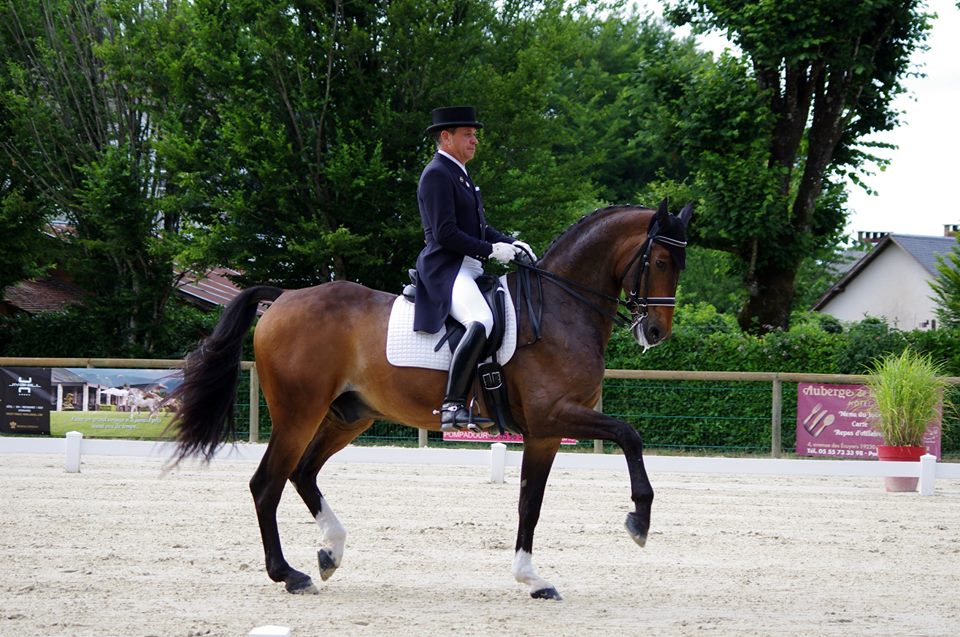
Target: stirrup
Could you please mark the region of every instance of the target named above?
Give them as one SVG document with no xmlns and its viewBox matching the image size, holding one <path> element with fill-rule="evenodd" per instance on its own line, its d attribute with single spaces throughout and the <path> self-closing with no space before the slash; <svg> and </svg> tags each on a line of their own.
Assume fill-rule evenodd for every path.
<svg viewBox="0 0 960 637">
<path fill-rule="evenodd" d="M 441 415 L 441 431 L 449 432 L 466 429 L 472 431 L 479 431 L 495 424 L 493 420 L 473 414 L 473 399 L 469 407 L 460 401 L 446 401 L 438 412 L 436 409 L 433 413 Z"/>
</svg>

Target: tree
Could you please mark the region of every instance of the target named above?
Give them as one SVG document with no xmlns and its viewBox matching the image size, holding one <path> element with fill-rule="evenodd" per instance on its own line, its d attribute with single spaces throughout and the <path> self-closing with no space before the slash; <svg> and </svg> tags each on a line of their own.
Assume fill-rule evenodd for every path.
<svg viewBox="0 0 960 637">
<path fill-rule="evenodd" d="M 43 229 L 44 223 L 44 215 L 42 209 L 25 191 L 26 187 L 18 183 L 20 175 L 9 162 L 9 158 L 5 158 L 6 165 L 0 171 L 0 294 L 6 287 L 23 279 L 36 277 L 44 273 L 49 265 L 50 257 L 50 242 L 44 241 Z M 2 113 L 0 119 L 4 119 Z"/>
<path fill-rule="evenodd" d="M 87 300 L 91 328 L 112 336 L 119 353 L 138 354 L 149 353 L 171 288 L 172 270 L 171 251 L 167 236 L 176 230 L 176 215 L 159 206 L 165 185 L 151 143 L 156 134 L 150 114 L 136 93 L 105 62 L 106 54 L 125 55 L 121 34 L 147 10 L 134 3 L 104 3 L 63 0 L 39 0 L 35 2 L 11 2 L 0 5 L 0 20 L 5 26 L 0 96 L 7 134 L 0 141 L 0 153 L 6 165 L 15 167 L 11 190 L 4 197 L 4 210 L 11 206 L 44 219 L 62 219 L 72 227 L 59 238 L 68 245 L 62 257 L 79 284 L 91 293 Z"/>
<path fill-rule="evenodd" d="M 937 278 L 930 283 L 937 306 L 935 313 L 942 327 L 956 328 L 960 326 L 960 247 L 954 246 L 952 250 L 945 255 L 936 255 Z"/>
<path fill-rule="evenodd" d="M 700 197 L 698 222 L 693 228 L 700 244 L 737 255 L 749 295 L 738 319 L 743 328 L 761 332 L 787 326 L 795 297 L 798 268 L 805 258 L 835 243 L 845 220 L 842 178 L 857 172 L 869 157 L 862 149 L 862 139 L 869 134 L 892 129 L 898 122 L 890 103 L 903 90 L 902 81 L 910 71 L 910 56 L 925 42 L 930 16 L 923 12 L 922 3 L 887 0 L 865 3 L 795 0 L 778 3 L 677 0 L 667 13 L 675 24 L 691 24 L 696 31 L 720 30 L 727 33 L 742 52 L 742 59 L 728 54 L 721 56 L 714 71 L 701 68 L 689 77 L 690 88 L 676 118 L 677 141 L 691 172 L 687 181 Z M 728 90 L 738 73 L 743 75 L 739 92 Z"/>
<path fill-rule="evenodd" d="M 24 174 L 15 158 L 0 150 L 0 293 L 6 287 L 23 279 L 41 276 L 50 264 L 49 246 L 50 242 L 44 241 L 43 232 L 48 211 L 36 198 L 36 185 Z M 5 96 L 13 87 L 11 78 L 0 70 L 0 149 L 8 145 L 8 140 L 14 139 L 17 132 L 17 122 Z M 0 69 L 6 69 L 15 63 L 11 53 L 18 48 L 12 30 L 7 27 L 0 29 Z"/>
<path fill-rule="evenodd" d="M 635 22 L 618 31 L 616 17 L 601 17 L 582 6 L 566 7 L 564 2 L 457 0 L 425 3 L 409 0 L 314 4 L 251 0 L 228 3 L 200 0 L 180 5 L 189 41 L 133 37 L 152 50 L 149 59 L 179 61 L 155 74 L 169 73 L 178 98 L 177 120 L 168 122 L 157 145 L 188 222 L 185 233 L 193 244 L 183 252 L 190 262 L 231 264 L 244 271 L 241 283 L 270 282 L 287 287 L 301 287 L 335 279 L 355 280 L 382 289 L 397 290 L 423 243 L 415 192 L 418 175 L 434 149 L 423 133 L 432 107 L 450 103 L 475 103 L 486 126 L 478 158 L 469 168 L 483 189 L 491 223 L 541 246 L 600 201 L 593 179 L 606 159 L 592 149 L 593 136 L 606 120 L 583 106 L 623 94 L 634 61 L 619 59 L 639 30 Z"/>
<path fill-rule="evenodd" d="M 238 282 L 301 287 L 339 278 L 383 289 L 398 290 L 423 241 L 415 195 L 418 175 L 434 149 L 423 133 L 431 107 L 453 103 L 475 103 L 487 125 L 472 173 L 484 189 L 488 219 L 541 248 L 579 216 L 606 202 L 654 201 L 665 188 L 682 202 L 694 193 L 724 192 L 706 178 L 731 169 L 716 149 L 731 139 L 726 130 L 738 130 L 746 153 L 735 164 L 737 179 L 748 185 L 766 139 L 738 125 L 740 104 L 760 114 L 759 99 L 736 62 L 725 63 L 717 73 L 709 58 L 656 23 L 623 14 L 623 4 L 568 3 L 561 0 L 478 0 L 327 2 L 180 0 L 44 0 L 3 4 L 5 64 L 0 72 L 5 137 L 0 142 L 9 180 L 0 178 L 8 218 L 33 228 L 49 217 L 69 220 L 74 269 L 91 294 L 90 321 L 123 342 L 128 353 L 151 350 L 158 341 L 175 267 L 226 265 L 244 271 Z M 731 203 L 747 200 L 751 190 L 732 179 Z M 720 135 L 708 126 L 711 116 L 728 122 Z"/>
</svg>

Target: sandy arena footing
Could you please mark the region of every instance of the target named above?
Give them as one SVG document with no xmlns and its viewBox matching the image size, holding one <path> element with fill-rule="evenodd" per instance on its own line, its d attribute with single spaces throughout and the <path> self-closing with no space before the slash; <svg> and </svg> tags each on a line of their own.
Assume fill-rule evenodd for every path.
<svg viewBox="0 0 960 637">
<path fill-rule="evenodd" d="M 409 636 L 466 635 L 778 635 L 956 635 L 960 626 L 960 481 L 938 481 L 935 497 L 884 493 L 881 478 L 740 477 L 667 473 L 650 475 L 657 492 L 648 546 L 637 548 L 622 526 L 631 505 L 626 471 L 555 470 L 549 483 L 535 542 L 534 564 L 565 598 L 562 602 L 535 601 L 511 576 L 519 478 L 517 469 L 507 469 L 505 485 L 492 485 L 485 467 L 332 464 L 320 474 L 319 487 L 348 531 L 343 567 L 326 583 L 317 578 L 318 529 L 292 487 L 287 488 L 277 516 L 287 561 L 314 576 L 320 595 L 292 596 L 267 578 L 255 514 L 247 483 L 256 465 L 248 461 L 216 461 L 208 467 L 190 463 L 164 476 L 156 459 L 84 456 L 81 474 L 66 474 L 62 456 L 0 454 L 0 634 L 20 636 L 242 636 L 265 623 L 290 627 L 294 637 L 328 634 Z"/>
</svg>

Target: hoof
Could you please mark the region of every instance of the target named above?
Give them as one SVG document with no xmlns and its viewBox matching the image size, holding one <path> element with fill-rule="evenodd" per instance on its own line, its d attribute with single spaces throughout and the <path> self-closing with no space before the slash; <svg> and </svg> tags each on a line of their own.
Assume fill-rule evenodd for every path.
<svg viewBox="0 0 960 637">
<path fill-rule="evenodd" d="M 644 547 L 647 539 L 647 532 L 649 527 L 649 523 L 645 524 L 641 523 L 636 513 L 632 512 L 627 515 L 625 523 L 625 527 L 632 538 L 639 546 Z"/>
<path fill-rule="evenodd" d="M 318 551 L 318 562 L 322 581 L 328 580 L 334 573 L 338 567 L 328 549 L 322 549 Z"/>
<path fill-rule="evenodd" d="M 299 576 L 292 578 L 286 582 L 285 587 L 288 592 L 292 594 L 318 594 L 319 592 L 309 576 L 301 573 Z"/>
<path fill-rule="evenodd" d="M 562 600 L 561 596 L 555 588 L 551 587 L 531 592 L 531 597 L 535 599 Z"/>
</svg>

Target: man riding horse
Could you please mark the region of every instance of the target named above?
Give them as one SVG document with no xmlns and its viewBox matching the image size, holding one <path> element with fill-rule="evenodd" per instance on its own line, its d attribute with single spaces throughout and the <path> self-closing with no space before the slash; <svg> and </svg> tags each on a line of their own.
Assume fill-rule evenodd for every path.
<svg viewBox="0 0 960 637">
<path fill-rule="evenodd" d="M 427 245 L 417 261 L 420 277 L 414 329 L 438 333 L 449 313 L 469 330 L 459 344 L 447 379 L 435 368 L 392 365 L 388 352 L 388 328 L 398 296 L 342 279 L 295 291 L 266 286 L 248 287 L 228 305 L 213 332 L 185 360 L 183 381 L 172 394 L 179 403 L 173 424 L 177 437 L 176 462 L 197 453 L 209 460 L 224 441 L 235 439 L 233 415 L 246 336 L 262 301 L 274 302 L 258 321 L 253 340 L 257 374 L 271 415 L 270 441 L 250 483 L 262 539 L 267 575 L 293 593 L 318 592 L 310 575 L 291 566 L 283 554 L 277 520 L 278 505 L 287 483 L 293 484 L 322 533 L 317 562 L 321 579 L 327 581 L 341 565 L 347 533 L 319 489 L 317 477 L 326 462 L 380 419 L 434 431 L 439 427 L 433 407 L 446 381 L 441 424 L 453 428 L 469 422 L 465 401 L 476 360 L 489 331 L 489 314 L 473 283 L 485 258 L 509 262 L 526 246 L 486 225 L 481 198 L 464 167 L 475 151 L 477 122 L 473 108 L 455 107 L 435 110 L 430 130 L 438 140 L 438 153 L 423 172 L 418 193 Z M 522 264 L 529 288 L 518 271 L 507 274 L 505 287 L 526 298 L 527 314 L 514 335 L 529 344 L 503 363 L 511 415 L 523 438 L 518 519 L 512 574 L 536 599 L 561 599 L 558 589 L 537 573 L 533 563 L 534 535 L 550 470 L 563 438 L 612 441 L 621 448 L 628 472 L 633 506 L 624 523 L 631 538 L 642 547 L 648 538 L 654 492 L 644 465 L 642 436 L 634 425 L 597 411 L 605 369 L 604 352 L 615 325 L 623 325 L 645 349 L 670 336 L 692 205 L 673 215 L 664 200 L 657 209 L 628 205 L 606 207 L 583 217 L 557 237 L 536 264 Z"/>
<path fill-rule="evenodd" d="M 473 375 L 493 326 L 493 315 L 475 281 L 483 272 L 483 261 L 494 259 L 506 265 L 523 249 L 534 259 L 530 246 L 503 233 L 486 223 L 480 191 L 470 178 L 465 165 L 474 157 L 478 141 L 476 132 L 483 127 L 476 119 L 475 108 L 468 106 L 434 108 L 431 125 L 425 131 L 435 140 L 437 152 L 421 173 L 418 189 L 418 204 L 424 231 L 425 246 L 417 259 L 418 287 L 415 303 L 414 330 L 433 334 L 441 330 L 448 315 L 464 325 L 466 331 L 452 355 L 443 403 L 440 409 L 441 427 L 444 431 L 465 427 L 471 419 L 466 404 L 466 397 L 473 380 Z M 490 423 L 489 419 L 474 416 L 473 423 Z"/>
</svg>

